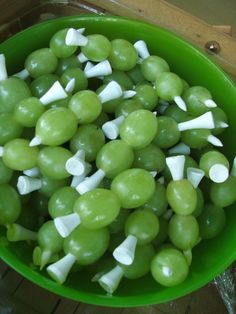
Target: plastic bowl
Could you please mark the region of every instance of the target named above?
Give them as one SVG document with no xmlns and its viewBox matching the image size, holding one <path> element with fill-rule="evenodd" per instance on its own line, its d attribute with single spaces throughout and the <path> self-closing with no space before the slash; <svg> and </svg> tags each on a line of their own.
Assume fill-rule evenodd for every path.
<svg viewBox="0 0 236 314">
<path fill-rule="evenodd" d="M 72 16 L 49 21 L 34 26 L 14 36 L 0 45 L 0 52 L 6 54 L 8 73 L 15 73 L 23 68 L 24 60 L 31 51 L 43 47 L 47 47 L 51 36 L 58 30 L 67 27 L 86 27 L 86 33 L 102 33 L 111 39 L 116 38 L 125 38 L 133 42 L 140 39 L 145 40 L 151 53 L 159 55 L 167 60 L 173 72 L 178 74 L 192 85 L 203 85 L 211 91 L 216 102 L 224 109 L 228 116 L 230 126 L 224 133 L 223 140 L 225 144 L 224 151 L 231 163 L 236 151 L 236 142 L 232 135 L 236 133 L 236 89 L 234 84 L 221 69 L 217 66 L 205 55 L 196 48 L 177 36 L 161 28 L 138 21 L 115 17 L 81 16 Z M 120 286 L 113 296 L 109 296 L 95 283 L 91 283 L 90 277 L 85 271 L 70 276 L 64 285 L 59 285 L 49 278 L 46 271 L 41 272 L 32 267 L 31 251 L 25 243 L 9 244 L 4 237 L 5 229 L 0 229 L 0 257 L 8 264 L 23 276 L 36 284 L 57 294 L 74 300 L 92 304 L 114 307 L 126 307 L 156 304 L 172 300 L 190 293 L 206 284 L 223 271 L 236 259 L 236 247 L 235 243 L 236 233 L 236 214 L 235 205 L 226 209 L 227 223 L 222 233 L 212 240 L 205 240 L 193 250 L 193 261 L 188 278 L 180 285 L 170 288 L 161 287 L 148 275 L 139 280 L 122 280 Z"/>
</svg>

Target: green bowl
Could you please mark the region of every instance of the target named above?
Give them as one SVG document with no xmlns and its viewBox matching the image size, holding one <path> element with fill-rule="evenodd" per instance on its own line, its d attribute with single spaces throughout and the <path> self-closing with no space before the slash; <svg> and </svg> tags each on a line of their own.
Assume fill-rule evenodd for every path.
<svg viewBox="0 0 236 314">
<path fill-rule="evenodd" d="M 125 38 L 133 42 L 140 39 L 145 40 L 151 53 L 165 58 L 170 65 L 171 69 L 192 85 L 203 85 L 211 91 L 215 101 L 224 109 L 228 116 L 230 126 L 224 133 L 223 140 L 225 144 L 224 150 L 231 163 L 236 151 L 236 142 L 232 135 L 236 133 L 236 90 L 235 86 L 228 76 L 205 55 L 197 49 L 179 37 L 161 28 L 138 21 L 115 17 L 103 16 L 75 16 L 52 20 L 39 24 L 19 33 L 0 45 L 0 52 L 6 55 L 8 72 L 12 74 L 22 69 L 26 57 L 31 51 L 43 47 L 47 47 L 51 36 L 58 30 L 67 27 L 86 27 L 86 33 L 102 33 L 111 39 L 116 38 Z M 8 264 L 23 276 L 36 284 L 57 294 L 74 300 L 92 304 L 114 307 L 126 307 L 156 304 L 172 300 L 190 293 L 206 284 L 223 271 L 236 259 L 236 247 L 235 243 L 236 233 L 236 214 L 235 205 L 226 209 L 227 223 L 222 233 L 212 240 L 202 241 L 193 251 L 193 261 L 188 278 L 181 284 L 175 287 L 169 288 L 162 287 L 153 280 L 150 275 L 138 280 L 123 280 L 113 296 L 109 296 L 95 283 L 91 283 L 89 275 L 83 272 L 70 276 L 64 285 L 59 285 L 49 278 L 46 272 L 40 272 L 32 266 L 31 251 L 25 243 L 15 244 L 8 244 L 4 237 L 5 230 L 0 228 L 0 257 Z"/>
</svg>

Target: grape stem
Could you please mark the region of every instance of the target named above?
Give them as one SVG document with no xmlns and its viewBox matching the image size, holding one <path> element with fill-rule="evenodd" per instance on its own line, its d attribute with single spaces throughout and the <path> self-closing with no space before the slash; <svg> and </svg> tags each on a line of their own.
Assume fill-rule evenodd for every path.
<svg viewBox="0 0 236 314">
<path fill-rule="evenodd" d="M 126 118 L 122 115 L 115 119 L 107 122 L 103 124 L 102 129 L 104 133 L 107 138 L 113 140 L 117 138 L 119 134 L 120 128 L 120 126 L 125 119 Z"/>
<path fill-rule="evenodd" d="M 84 71 L 85 75 L 87 78 L 103 76 L 110 75 L 112 73 L 112 69 L 110 64 L 108 60 L 104 60 L 92 67 L 93 68 L 87 69 L 85 67 Z"/>
<path fill-rule="evenodd" d="M 209 108 L 213 108 L 217 107 L 217 105 L 212 99 L 208 99 L 204 101 L 205 106 Z"/>
<path fill-rule="evenodd" d="M 25 195 L 37 190 L 39 190 L 42 186 L 42 182 L 40 179 L 36 178 L 34 178 L 26 176 L 19 176 L 18 179 L 17 184 L 17 188 L 20 195 Z"/>
<path fill-rule="evenodd" d="M 124 274 L 124 272 L 122 268 L 118 265 L 111 270 L 99 278 L 98 282 L 103 289 L 110 294 L 111 294 L 117 289 L 122 278 Z"/>
<path fill-rule="evenodd" d="M 224 165 L 219 163 L 215 163 L 209 170 L 209 177 L 213 182 L 217 183 L 221 183 L 227 180 L 229 176 L 229 169 Z"/>
<path fill-rule="evenodd" d="M 82 35 L 81 32 L 73 28 L 70 28 L 67 32 L 65 40 L 65 42 L 67 46 L 86 46 L 88 42 L 88 38 Z"/>
<path fill-rule="evenodd" d="M 233 162 L 233 163 L 231 171 L 231 175 L 234 177 L 236 177 L 236 157 L 234 157 Z"/>
<path fill-rule="evenodd" d="M 89 60 L 82 52 L 80 52 L 77 57 L 80 63 L 83 63 Z"/>
<path fill-rule="evenodd" d="M 133 45 L 136 50 L 138 54 L 143 60 L 149 57 L 150 55 L 150 53 L 149 53 L 146 43 L 142 40 L 140 40 L 136 42 L 135 41 L 134 45 Z"/>
<path fill-rule="evenodd" d="M 41 138 L 40 137 L 36 135 L 30 142 L 29 145 L 30 147 L 39 146 L 42 142 Z"/>
<path fill-rule="evenodd" d="M 183 155 L 179 155 L 177 156 L 167 157 L 166 159 L 166 163 L 169 169 L 173 179 L 175 181 L 183 179 L 184 168 L 185 160 L 185 156 Z"/>
<path fill-rule="evenodd" d="M 223 145 L 223 144 L 218 138 L 213 135 L 209 135 L 207 138 L 207 141 L 213 145 L 215 146 L 222 147 Z"/>
<path fill-rule="evenodd" d="M 121 98 L 125 99 L 129 99 L 135 96 L 136 95 L 136 91 L 130 90 L 125 91 L 123 93 L 123 97 Z"/>
<path fill-rule="evenodd" d="M 73 176 L 71 183 L 71 187 L 75 187 L 74 188 L 80 184 L 78 183 L 81 183 L 89 173 L 91 171 L 92 167 L 89 163 L 86 163 L 86 167 L 85 168 L 84 173 L 78 176 Z"/>
<path fill-rule="evenodd" d="M 85 160 L 85 154 L 84 150 L 78 150 L 74 156 L 68 159 L 65 165 L 65 168 L 68 173 L 75 176 L 80 176 L 84 173 L 88 163 Z"/>
<path fill-rule="evenodd" d="M 14 223 L 12 224 L 7 226 L 7 237 L 8 241 L 12 242 L 25 241 L 36 241 L 37 239 L 37 233 L 30 230 L 21 226 L 21 225 Z"/>
<path fill-rule="evenodd" d="M 51 277 L 59 283 L 61 284 L 64 283 L 72 267 L 76 261 L 76 257 L 73 255 L 69 253 L 53 264 L 47 267 L 47 271 Z"/>
<path fill-rule="evenodd" d="M 0 146 L 0 157 L 2 157 L 4 153 L 4 147 L 2 146 Z"/>
<path fill-rule="evenodd" d="M 70 214 L 54 218 L 54 224 L 59 234 L 64 238 L 65 238 L 70 235 L 71 232 L 79 225 L 81 221 L 80 216 L 76 213 L 72 213 Z"/>
<path fill-rule="evenodd" d="M 75 78 L 72 78 L 67 84 L 65 88 L 65 92 L 68 93 L 72 93 L 75 87 Z"/>
<path fill-rule="evenodd" d="M 116 99 L 122 96 L 123 94 L 123 92 L 121 87 L 116 81 L 112 81 L 107 84 L 107 85 L 103 90 L 102 92 L 98 94 L 98 97 L 101 102 L 102 103 L 115 99 Z"/>
<path fill-rule="evenodd" d="M 40 173 L 39 168 L 37 167 L 33 167 L 33 168 L 25 170 L 24 172 L 23 170 L 23 174 L 29 177 L 34 177 L 32 178 L 37 177 L 41 174 Z"/>
<path fill-rule="evenodd" d="M 214 129 L 215 127 L 213 116 L 211 112 L 209 111 L 198 117 L 194 119 L 187 121 L 179 123 L 178 126 L 179 131 L 183 131 L 193 129 Z"/>
<path fill-rule="evenodd" d="M 191 167 L 187 168 L 187 178 L 191 183 L 195 189 L 197 188 L 205 174 L 203 170 L 202 170 L 198 168 Z"/>
<path fill-rule="evenodd" d="M 113 252 L 113 256 L 116 260 L 122 264 L 127 265 L 131 265 L 133 262 L 135 254 L 135 251 L 137 243 L 137 239 L 136 237 L 132 235 L 128 235 L 128 236 Z"/>
<path fill-rule="evenodd" d="M 0 54 L 0 81 L 6 80 L 8 77 L 6 66 L 5 54 L 4 56 L 4 54 Z"/>
<path fill-rule="evenodd" d="M 186 155 L 190 155 L 191 152 L 190 147 L 185 144 L 186 143 L 181 142 L 180 143 L 173 147 L 168 150 L 168 153 L 171 154 L 177 154 Z"/>
<path fill-rule="evenodd" d="M 187 111 L 187 107 L 184 101 L 181 96 L 176 96 L 175 95 L 174 100 L 176 104 L 181 110 L 186 111 Z"/>
<path fill-rule="evenodd" d="M 45 105 L 46 105 L 57 100 L 65 99 L 68 95 L 67 94 L 59 82 L 60 81 L 56 81 L 46 93 L 39 99 L 42 104 Z"/>
<path fill-rule="evenodd" d="M 105 172 L 101 169 L 98 169 L 97 171 L 80 183 L 78 185 L 76 188 L 77 191 L 81 194 L 83 194 L 89 191 L 90 191 L 98 186 L 105 176 Z"/>
<path fill-rule="evenodd" d="M 28 69 L 24 69 L 20 71 L 15 74 L 12 76 L 17 77 L 23 80 L 27 79 L 30 75 L 28 71 L 26 70 Z"/>
</svg>

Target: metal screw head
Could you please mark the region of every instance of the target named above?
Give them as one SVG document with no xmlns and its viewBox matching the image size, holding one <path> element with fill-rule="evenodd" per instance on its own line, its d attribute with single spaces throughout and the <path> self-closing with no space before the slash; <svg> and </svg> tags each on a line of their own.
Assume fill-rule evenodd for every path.
<svg viewBox="0 0 236 314">
<path fill-rule="evenodd" d="M 205 44 L 205 49 L 206 49 L 208 53 L 215 54 L 219 53 L 220 49 L 220 46 L 218 42 L 216 41 L 210 41 Z"/>
</svg>

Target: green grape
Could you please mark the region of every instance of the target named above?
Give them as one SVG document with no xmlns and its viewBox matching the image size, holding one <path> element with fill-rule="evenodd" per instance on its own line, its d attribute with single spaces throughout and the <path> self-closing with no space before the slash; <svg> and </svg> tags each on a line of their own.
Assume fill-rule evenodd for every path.
<svg viewBox="0 0 236 314">
<path fill-rule="evenodd" d="M 235 194 L 236 188 L 236 177 L 230 176 L 229 176 L 227 180 L 221 183 L 212 183 L 210 187 L 210 197 L 213 203 L 218 206 L 222 207 L 226 207 L 232 204 L 236 201 L 236 192 Z"/>
<path fill-rule="evenodd" d="M 27 84 L 22 80 L 18 78 L 14 77 L 11 77 L 7 79 L 0 82 L 0 113 L 9 113 L 13 112 L 15 105 L 20 101 L 25 98 L 31 97 L 31 93 L 29 88 Z"/>
<path fill-rule="evenodd" d="M 90 60 L 95 62 L 99 62 L 107 59 L 110 54 L 111 50 L 111 44 L 109 40 L 104 36 L 100 34 L 93 34 L 87 36 L 88 41 L 86 45 L 81 47 L 81 52 Z"/>
<path fill-rule="evenodd" d="M 96 93 L 90 90 L 84 90 L 78 92 L 72 96 L 70 101 L 69 103 L 69 107 L 73 113 L 74 113 L 78 120 L 79 124 L 85 124 L 93 122 L 99 115 L 100 114 L 102 110 L 102 106 L 100 102 Z"/>
<path fill-rule="evenodd" d="M 116 70 L 127 71 L 131 70 L 136 64 L 138 59 L 138 55 L 135 49 L 132 44 L 128 41 L 124 39 L 115 39 L 111 41 L 111 51 L 108 59 L 111 64 L 112 68 Z"/>
<path fill-rule="evenodd" d="M 171 181 L 168 185 L 166 190 L 167 198 L 168 202 L 175 213 L 181 215 L 187 215 L 192 214 L 196 207 L 197 203 L 197 195 L 196 191 L 188 180 L 184 179 L 180 180 L 174 181 Z"/>
<path fill-rule="evenodd" d="M 30 147 L 29 144 L 29 140 L 17 138 L 10 141 L 4 146 L 3 157 L 3 161 L 7 167 L 11 168 L 10 169 L 22 171 L 25 170 L 35 167 L 37 165 L 38 149 L 37 147 Z"/>
<path fill-rule="evenodd" d="M 73 212 L 73 208 L 75 202 L 79 196 L 77 191 L 71 187 L 67 186 L 60 188 L 50 197 L 48 204 L 48 211 L 51 217 L 54 218 L 69 214 Z"/>
<path fill-rule="evenodd" d="M 70 56 L 65 58 L 61 58 L 58 60 L 58 64 L 57 68 L 55 72 L 58 76 L 61 76 L 64 72 L 65 71 L 70 68 L 81 68 L 81 64 L 78 59 L 76 55 L 72 55 Z"/>
<path fill-rule="evenodd" d="M 118 98 L 113 99 L 102 103 L 102 110 L 106 113 L 114 113 L 116 109 L 122 100 L 122 97 L 118 97 Z M 99 87 L 96 91 L 97 94 L 100 94 L 105 88 L 108 84 L 104 84 L 100 86 Z"/>
<path fill-rule="evenodd" d="M 20 215 L 16 221 L 15 222 L 20 225 L 31 230 L 37 231 L 39 226 L 39 219 L 37 211 L 34 210 L 30 205 L 26 204 L 27 205 L 22 205 L 22 207 Z"/>
<path fill-rule="evenodd" d="M 132 150 L 124 141 L 120 140 L 114 140 L 105 144 L 100 150 L 97 155 L 96 161 L 96 165 L 98 169 L 102 169 L 105 173 L 107 177 L 112 179 L 121 172 L 131 167 L 132 164 L 134 159 L 134 155 Z"/>
<path fill-rule="evenodd" d="M 150 110 L 150 111 L 154 110 L 157 105 L 158 101 L 158 97 L 156 92 L 154 88 L 151 85 L 147 84 L 141 84 L 135 87 L 136 95 L 133 97 L 136 98 L 142 103 L 144 109 Z"/>
<path fill-rule="evenodd" d="M 0 160 L 0 184 L 8 183 L 11 179 L 13 174 L 13 170 L 6 166 L 1 157 Z"/>
<path fill-rule="evenodd" d="M 59 78 L 57 75 L 53 74 L 45 74 L 36 78 L 31 82 L 30 87 L 31 91 L 33 96 L 39 98 L 43 96 L 52 86 L 55 82 L 59 80 Z"/>
<path fill-rule="evenodd" d="M 122 172 L 113 179 L 111 186 L 111 190 L 116 193 L 119 198 L 121 202 L 121 206 L 124 208 L 136 208 L 141 206 L 149 200 L 153 194 L 155 189 L 155 182 L 151 174 L 147 171 L 143 169 L 138 169 L 132 168 L 134 169 L 129 169 Z"/>
<path fill-rule="evenodd" d="M 110 75 L 104 76 L 103 82 L 107 84 L 112 81 L 115 81 L 126 90 L 130 90 L 133 89 L 133 83 L 129 76 L 124 72 L 123 71 L 115 70 Z"/>
<path fill-rule="evenodd" d="M 129 211 L 129 210 L 121 208 L 119 214 L 115 219 L 108 227 L 111 234 L 116 233 L 117 233 L 121 232 L 124 228 L 125 222 L 130 212 Z M 117 243 L 117 244 L 118 245 L 120 242 Z M 115 250 L 115 247 L 114 248 Z"/>
<path fill-rule="evenodd" d="M 20 216 L 21 208 L 21 204 L 20 199 L 18 194 L 14 188 L 7 184 L 1 184 L 0 187 L 0 225 L 5 225 L 14 223 L 18 218 Z"/>
<path fill-rule="evenodd" d="M 160 74 L 156 80 L 156 89 L 158 96 L 162 99 L 166 101 L 170 101 L 174 99 L 176 96 L 180 96 L 182 94 L 183 90 L 183 84 L 181 79 L 174 73 L 168 72 L 164 72 Z"/>
<path fill-rule="evenodd" d="M 193 86 L 189 88 L 183 93 L 183 98 L 186 103 L 187 107 L 187 111 L 189 115 L 196 117 L 201 115 L 208 111 L 209 110 L 207 106 L 206 106 L 204 102 L 208 99 L 212 98 L 211 94 L 206 88 L 199 86 Z"/>
<path fill-rule="evenodd" d="M 49 177 L 49 178 L 58 180 L 66 178 L 70 176 L 70 174 L 66 171 L 65 166 L 67 160 L 73 156 L 71 152 L 65 148 L 61 147 L 44 147 L 39 151 L 38 158 L 38 166 L 43 176 Z"/>
<path fill-rule="evenodd" d="M 135 85 L 146 82 L 146 81 L 143 75 L 141 70 L 141 66 L 140 64 L 136 64 L 134 67 L 127 72 L 128 75 L 131 79 Z"/>
<path fill-rule="evenodd" d="M 194 217 L 198 217 L 200 215 L 204 208 L 204 197 L 202 192 L 201 189 L 197 188 L 196 187 L 197 197 L 197 204 L 195 209 L 192 214 Z"/>
<path fill-rule="evenodd" d="M 144 60 L 143 61 L 141 64 L 141 69 L 142 73 L 146 80 L 153 82 L 155 82 L 158 77 L 159 77 L 161 73 L 165 72 L 169 72 L 170 70 L 168 63 L 162 58 L 157 56 L 150 56 Z"/>
<path fill-rule="evenodd" d="M 15 106 L 14 113 L 14 117 L 19 124 L 26 127 L 33 127 L 36 125 L 37 121 L 41 115 L 42 115 L 45 110 L 45 108 L 41 103 L 38 98 L 34 97 L 30 97 L 21 101 Z"/>
<path fill-rule="evenodd" d="M 58 253 L 62 251 L 63 245 L 63 239 L 59 234 L 55 226 L 53 221 L 48 221 L 42 225 L 38 231 L 37 236 L 38 243 L 41 249 L 41 254 L 40 263 L 41 269 L 47 264 L 54 254 Z"/>
<path fill-rule="evenodd" d="M 74 205 L 74 211 L 78 213 L 81 219 L 81 224 L 87 228 L 92 229 L 96 229 L 101 228 L 110 224 L 118 216 L 120 208 L 120 203 L 118 197 L 113 192 L 109 190 L 96 188 L 80 196 L 76 201 Z"/>
<path fill-rule="evenodd" d="M 105 228 L 93 229 L 95 230 L 88 229 L 81 225 L 72 232 L 64 241 L 64 250 L 66 254 L 70 253 L 76 257 L 77 261 L 80 265 L 86 265 L 94 263 L 96 261 L 104 254 L 108 247 L 109 241 L 109 231 Z"/>
<path fill-rule="evenodd" d="M 151 272 L 154 279 L 160 284 L 167 287 L 172 287 L 177 285 L 181 283 L 185 280 L 187 276 L 189 271 L 189 267 L 187 261 L 185 257 L 181 252 L 176 249 L 172 248 L 164 248 L 156 254 L 153 259 L 151 265 Z"/>
<path fill-rule="evenodd" d="M 124 272 L 124 277 L 128 278 L 129 279 L 134 279 L 139 278 L 147 274 L 150 270 L 150 266 L 153 256 L 154 258 L 155 251 L 152 245 L 150 244 L 145 244 L 147 245 L 138 246 L 136 247 L 134 260 L 132 264 L 130 265 L 120 265 L 122 268 Z"/>
<path fill-rule="evenodd" d="M 141 210 L 142 209 L 137 209 L 129 215 L 125 223 L 125 232 L 126 236 L 131 235 L 135 236 L 137 240 L 137 244 L 142 245 L 150 243 L 157 235 L 159 231 L 159 222 L 158 218 L 151 210 L 147 209 Z"/>
<path fill-rule="evenodd" d="M 45 196 L 50 197 L 60 188 L 68 185 L 69 183 L 68 179 L 65 179 L 57 180 L 46 177 L 42 177 L 41 179 L 42 183 L 42 186 L 40 190 L 38 191 L 40 192 Z"/>
<path fill-rule="evenodd" d="M 23 127 L 22 126 L 15 118 L 12 114 L 6 113 L 0 113 L 0 145 L 4 145 L 5 144 L 9 141 L 15 138 L 20 137 L 23 131 Z"/>
<path fill-rule="evenodd" d="M 60 145 L 70 140 L 76 131 L 78 122 L 75 115 L 69 109 L 61 107 L 62 108 L 54 108 L 50 109 L 43 113 L 37 122 L 35 132 L 36 130 L 36 136 L 38 136 L 43 144 L 53 146 Z"/>
<path fill-rule="evenodd" d="M 193 129 L 189 130 L 183 131 L 181 133 L 181 140 L 187 145 L 191 148 L 198 149 L 204 148 L 205 147 L 209 144 L 207 140 L 209 139 L 207 138 L 211 135 L 211 131 L 208 129 Z"/>
<path fill-rule="evenodd" d="M 66 70 L 65 70 L 61 76 L 61 82 L 64 87 L 66 87 L 66 86 L 71 79 L 75 79 L 75 86 L 73 90 L 73 94 L 78 91 L 86 89 L 88 86 L 88 81 L 83 71 L 79 68 L 73 67 L 75 68 L 71 67 Z"/>
<path fill-rule="evenodd" d="M 144 109 L 134 111 L 129 114 L 121 125 L 120 130 L 120 135 L 121 139 L 125 141 L 129 145 L 135 149 L 139 149 L 143 148 L 149 144 L 154 138 L 158 128 L 157 120 L 153 113 L 149 111 Z"/>
<path fill-rule="evenodd" d="M 199 163 L 199 167 L 205 172 L 205 176 L 208 177 L 209 177 L 209 172 L 212 166 L 213 166 L 216 164 L 220 164 L 224 166 L 228 169 L 229 167 L 229 163 L 227 159 L 223 154 L 218 151 L 214 150 L 210 150 L 201 156 Z M 217 183 L 219 183 L 218 181 Z"/>
<path fill-rule="evenodd" d="M 117 117 L 122 116 L 126 117 L 127 116 L 132 112 L 136 110 L 143 109 L 143 107 L 141 103 L 138 99 L 135 99 L 134 97 L 130 99 L 127 99 L 120 101 L 117 105 L 115 109 L 115 116 Z"/>
<path fill-rule="evenodd" d="M 198 223 L 195 217 L 191 215 L 185 216 L 179 215 L 175 215 L 171 217 L 168 228 L 168 234 L 171 241 L 178 249 L 184 250 L 188 250 L 193 248 L 197 242 L 199 237 L 199 228 Z"/>
<path fill-rule="evenodd" d="M 105 137 L 101 129 L 96 126 L 97 125 L 91 124 L 87 124 L 85 125 L 79 126 L 79 127 L 73 137 L 71 138 L 70 143 L 70 150 L 74 153 L 75 153 L 79 150 L 84 150 L 85 154 L 86 161 L 90 162 L 95 160 L 98 152 L 102 147 L 105 143 Z"/>
<path fill-rule="evenodd" d="M 56 253 L 61 251 L 62 249 L 63 243 L 63 239 L 58 233 L 53 221 L 51 220 L 48 221 L 42 225 L 38 231 L 38 243 L 41 248 L 52 251 L 50 252 L 52 253 Z"/>
<path fill-rule="evenodd" d="M 31 53 L 28 56 L 25 61 L 25 67 L 28 72 L 29 72 L 31 77 L 36 78 L 42 75 L 52 73 L 56 70 L 58 62 L 57 58 L 51 49 L 47 48 L 42 48 L 37 50 L 36 50 Z"/>
<path fill-rule="evenodd" d="M 56 57 L 61 58 L 66 58 L 72 56 L 77 49 L 77 47 L 75 46 L 70 46 L 66 45 L 65 40 L 67 33 L 69 29 L 67 28 L 57 31 L 50 40 L 49 46 Z"/>
<path fill-rule="evenodd" d="M 53 102 L 52 102 L 49 104 L 47 106 L 48 109 L 55 108 L 65 107 L 66 108 L 68 107 L 70 99 L 71 99 L 70 95 L 69 97 L 67 97 L 63 99 L 57 100 Z"/>
<path fill-rule="evenodd" d="M 226 219 L 224 210 L 220 207 L 216 205 L 212 204 L 207 204 L 201 214 L 198 218 L 200 237 L 203 239 L 209 239 L 213 238 L 219 234 L 222 230 L 224 228 Z"/>
<path fill-rule="evenodd" d="M 161 216 L 166 212 L 168 204 L 166 194 L 166 190 L 164 185 L 158 182 L 155 182 L 155 190 L 151 198 L 144 204 L 143 205 L 144 208 L 148 208 L 150 209 L 159 217 Z"/>
<path fill-rule="evenodd" d="M 153 144 L 150 144 L 145 147 L 134 151 L 134 158 L 133 167 L 136 168 L 140 168 L 145 169 L 149 171 L 157 171 L 158 173 L 162 171 L 165 167 L 165 155 L 160 148 Z"/>
<path fill-rule="evenodd" d="M 176 104 L 172 104 L 165 110 L 164 114 L 169 117 L 173 119 L 178 123 L 185 121 L 187 117 L 187 113 L 179 108 Z"/>
<path fill-rule="evenodd" d="M 217 135 L 223 132 L 224 130 L 224 129 L 221 124 L 226 124 L 228 123 L 228 119 L 225 113 L 221 108 L 217 107 L 213 108 L 211 108 L 211 110 L 213 117 L 215 125 L 215 127 L 212 131 L 213 136 L 214 135 Z"/>
<path fill-rule="evenodd" d="M 105 124 L 108 120 L 109 122 L 109 118 L 107 114 L 108 113 L 106 113 L 103 111 L 102 111 L 96 120 L 93 121 L 93 124 L 97 126 L 99 128 L 101 128 L 103 124 Z"/>
<path fill-rule="evenodd" d="M 160 245 L 164 243 L 168 236 L 168 221 L 162 217 L 159 217 L 159 231 L 157 235 L 152 242 L 152 243 L 155 247 L 159 247 Z"/>
<path fill-rule="evenodd" d="M 188 89 L 189 89 L 190 86 L 189 85 L 184 79 L 181 79 L 183 84 L 183 92 L 184 92 Z"/>
<path fill-rule="evenodd" d="M 176 121 L 170 117 L 166 116 L 161 116 L 156 118 L 157 120 L 158 128 L 154 138 L 152 142 L 161 148 L 169 148 L 174 145 L 177 144 L 180 138 L 180 132 Z"/>
</svg>

